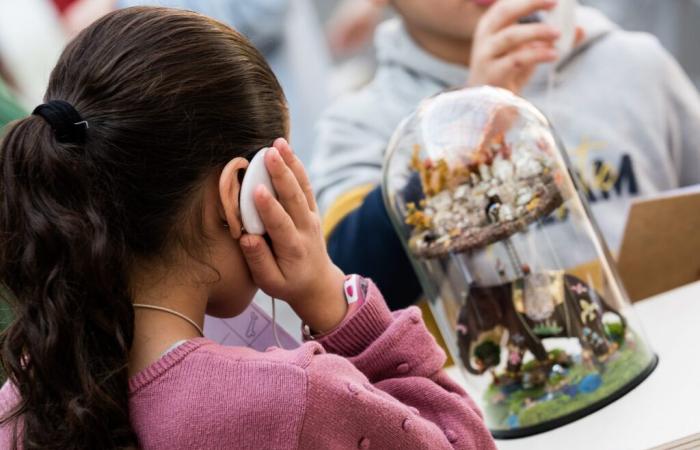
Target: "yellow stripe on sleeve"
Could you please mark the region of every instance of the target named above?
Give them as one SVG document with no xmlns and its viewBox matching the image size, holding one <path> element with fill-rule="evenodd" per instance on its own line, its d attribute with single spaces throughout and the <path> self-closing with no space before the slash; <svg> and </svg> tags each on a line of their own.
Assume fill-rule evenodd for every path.
<svg viewBox="0 0 700 450">
<path fill-rule="evenodd" d="M 322 221 L 322 228 L 325 239 L 328 240 L 332 232 L 345 217 L 361 206 L 367 195 L 377 186 L 372 184 L 368 184 L 360 186 L 349 191 L 340 196 L 330 207 L 325 214 Z"/>
</svg>

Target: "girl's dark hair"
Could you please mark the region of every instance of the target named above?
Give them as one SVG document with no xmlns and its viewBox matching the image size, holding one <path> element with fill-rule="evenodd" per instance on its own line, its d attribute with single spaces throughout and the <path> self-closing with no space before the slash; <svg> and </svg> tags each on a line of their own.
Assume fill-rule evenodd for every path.
<svg viewBox="0 0 700 450">
<path fill-rule="evenodd" d="M 287 108 L 281 88 L 261 54 L 240 34 L 218 22 L 193 13 L 161 8 L 128 8 L 107 15 L 88 28 L 67 46 L 51 75 L 45 101 L 62 100 L 72 104 L 89 126 L 85 144 L 59 143 L 47 121 L 30 115 L 10 128 L 0 147 L 0 278 L 10 293 L 15 320 L 0 337 L 2 365 L 19 393 L 18 405 L 2 419 L 6 426 L 17 424 L 16 444 L 28 449 L 45 448 L 80 449 L 137 448 L 138 442 L 129 420 L 127 363 L 133 335 L 133 312 L 128 284 L 131 263 L 164 255 L 175 244 L 183 242 L 185 217 L 197 205 L 196 194 L 204 179 L 222 168 L 232 157 L 249 155 L 287 133 Z"/>
</svg>

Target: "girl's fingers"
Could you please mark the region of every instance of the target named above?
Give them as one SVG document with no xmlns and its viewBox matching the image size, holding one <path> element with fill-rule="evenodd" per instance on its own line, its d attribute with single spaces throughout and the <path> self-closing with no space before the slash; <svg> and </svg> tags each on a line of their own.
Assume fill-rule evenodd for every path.
<svg viewBox="0 0 700 450">
<path fill-rule="evenodd" d="M 531 69 L 538 64 L 556 61 L 558 55 L 556 50 L 550 46 L 545 46 L 525 45 L 519 49 L 495 61 L 493 68 L 497 73 L 507 74 L 516 71 L 526 71 Z"/>
<path fill-rule="evenodd" d="M 265 162 L 273 185 L 281 204 L 288 213 L 294 223 L 298 227 L 304 227 L 308 224 L 311 214 L 309 206 L 306 198 L 297 179 L 281 157 L 277 148 L 271 147 L 265 156 Z"/>
<path fill-rule="evenodd" d="M 492 34 L 506 27 L 515 23 L 521 18 L 532 14 L 540 10 L 547 10 L 552 8 L 557 4 L 557 0 L 502 0 L 495 3 L 483 17 L 480 31 Z"/>
<path fill-rule="evenodd" d="M 306 197 L 310 210 L 316 212 L 317 208 L 316 202 L 312 187 L 306 171 L 300 159 L 295 155 L 287 141 L 283 138 L 279 138 L 274 142 L 273 146 L 278 149 L 281 156 L 296 178 Z"/>
<path fill-rule="evenodd" d="M 285 279 L 276 262 L 274 255 L 262 236 L 246 234 L 239 241 L 242 252 L 250 271 L 252 277 L 257 286 L 269 293 L 268 291 L 274 291 L 276 287 L 284 285 Z"/>
<path fill-rule="evenodd" d="M 546 24 L 537 23 L 535 24 L 516 25 L 505 29 L 495 34 L 492 39 L 490 52 L 493 57 L 499 57 L 525 44 L 541 41 L 552 43 L 560 36 L 560 32 L 555 28 Z"/>
<path fill-rule="evenodd" d="M 271 240 L 276 255 L 293 255 L 298 253 L 297 243 L 299 242 L 297 229 L 289 214 L 264 186 L 258 186 L 254 193 L 255 204 L 266 231 Z"/>
</svg>

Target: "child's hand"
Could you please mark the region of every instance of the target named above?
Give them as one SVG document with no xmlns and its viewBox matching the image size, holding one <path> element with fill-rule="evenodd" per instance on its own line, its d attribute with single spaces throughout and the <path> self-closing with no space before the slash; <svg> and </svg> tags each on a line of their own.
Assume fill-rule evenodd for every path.
<svg viewBox="0 0 700 450">
<path fill-rule="evenodd" d="M 263 237 L 245 234 L 239 242 L 254 281 L 267 295 L 287 301 L 301 319 L 316 332 L 328 331 L 340 323 L 346 314 L 347 306 L 343 293 L 344 273 L 332 263 L 326 251 L 315 200 L 305 169 L 284 139 L 278 139 L 265 156 L 265 162 L 279 200 L 275 199 L 265 187 L 259 186 L 255 192 L 255 203 L 272 244 L 272 250 Z"/>
<path fill-rule="evenodd" d="M 470 65 L 471 70 L 468 86 L 490 85 L 504 88 L 518 94 L 529 80 L 538 64 L 555 61 L 558 55 L 554 47 L 555 42 L 560 34 L 558 30 L 550 25 L 539 23 L 519 24 L 518 20 L 539 10 L 550 9 L 556 5 L 556 0 L 502 0 L 495 3 L 482 17 L 475 32 Z"/>
</svg>

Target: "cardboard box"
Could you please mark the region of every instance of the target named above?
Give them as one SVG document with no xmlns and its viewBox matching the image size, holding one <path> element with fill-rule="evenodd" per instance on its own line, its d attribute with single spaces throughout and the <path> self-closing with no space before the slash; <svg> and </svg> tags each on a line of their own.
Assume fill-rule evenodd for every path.
<svg viewBox="0 0 700 450">
<path fill-rule="evenodd" d="M 618 260 L 618 269 L 631 300 L 636 301 L 700 280 L 700 186 L 666 192 L 660 195 L 635 201 L 630 208 L 625 233 Z"/>
</svg>

